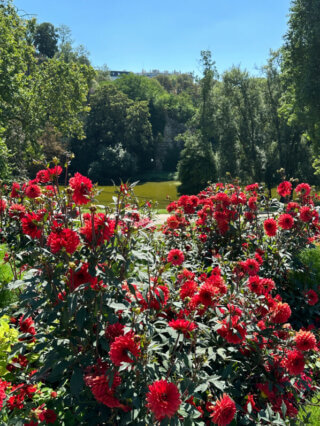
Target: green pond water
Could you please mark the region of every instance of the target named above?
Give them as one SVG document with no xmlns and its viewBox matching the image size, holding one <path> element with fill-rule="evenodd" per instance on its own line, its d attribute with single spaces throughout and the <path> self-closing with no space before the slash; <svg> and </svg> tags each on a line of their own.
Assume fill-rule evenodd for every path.
<svg viewBox="0 0 320 426">
<path fill-rule="evenodd" d="M 157 208 L 165 208 L 171 200 L 175 200 L 179 198 L 177 191 L 177 187 L 180 185 L 180 181 L 166 181 L 162 182 L 148 182 L 141 184 L 139 184 L 135 187 L 134 192 L 141 202 L 145 201 L 157 201 Z M 107 205 L 111 203 L 114 195 L 115 187 L 113 186 L 99 186 L 98 189 L 102 192 L 97 196 L 97 200 L 99 204 Z M 168 197 L 170 198 L 168 201 Z"/>
</svg>

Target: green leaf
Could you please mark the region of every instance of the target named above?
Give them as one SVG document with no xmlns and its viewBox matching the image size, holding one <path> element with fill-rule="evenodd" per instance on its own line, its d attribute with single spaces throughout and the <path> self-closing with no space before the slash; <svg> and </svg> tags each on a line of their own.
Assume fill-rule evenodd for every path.
<svg viewBox="0 0 320 426">
<path fill-rule="evenodd" d="M 72 374 L 70 382 L 70 389 L 72 394 L 74 395 L 78 395 L 81 391 L 84 385 L 83 374 L 83 372 L 81 368 L 77 367 L 75 367 Z"/>
</svg>

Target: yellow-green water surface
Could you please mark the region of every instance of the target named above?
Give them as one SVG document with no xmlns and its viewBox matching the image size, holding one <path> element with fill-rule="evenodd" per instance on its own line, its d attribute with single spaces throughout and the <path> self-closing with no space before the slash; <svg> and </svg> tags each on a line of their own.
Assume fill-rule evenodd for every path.
<svg viewBox="0 0 320 426">
<path fill-rule="evenodd" d="M 177 190 L 178 185 L 181 183 L 177 181 L 165 181 L 163 182 L 147 182 L 143 184 L 140 184 L 135 187 L 134 192 L 141 202 L 145 201 L 146 202 L 151 200 L 157 202 L 158 208 L 165 208 L 170 201 L 178 199 L 179 197 Z M 97 198 L 99 204 L 107 205 L 112 202 L 112 196 L 114 196 L 115 186 L 100 186 L 97 188 L 101 191 Z"/>
</svg>

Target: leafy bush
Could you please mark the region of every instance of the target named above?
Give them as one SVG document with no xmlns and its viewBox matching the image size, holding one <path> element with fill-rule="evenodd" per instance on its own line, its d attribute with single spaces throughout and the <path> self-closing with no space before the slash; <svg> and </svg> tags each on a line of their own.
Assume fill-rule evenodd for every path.
<svg viewBox="0 0 320 426">
<path fill-rule="evenodd" d="M 114 208 L 103 213 L 93 204 L 89 205 L 89 213 L 82 213 L 82 207 L 93 201 L 95 190 L 89 179 L 77 173 L 69 181 L 69 186 L 63 190 L 56 184 L 63 168 L 57 166 L 38 172 L 36 180 L 4 189 L 1 201 L 1 237 L 8 247 L 14 271 L 24 271 L 22 276 L 17 273 L 8 288 L 19 292 L 19 301 L 8 307 L 11 329 L 18 332 L 18 341 L 12 339 L 5 361 L 7 373 L 0 382 L 0 420 L 7 425 L 24 423 L 29 425 L 51 423 L 70 425 L 144 425 L 154 423 L 164 425 L 244 424 L 285 424 L 297 418 L 299 404 L 312 398 L 319 380 L 317 346 L 318 288 L 294 289 L 289 277 L 297 267 L 300 272 L 303 265 L 297 263 L 297 254 L 317 241 L 319 230 L 318 215 L 314 208 L 308 185 L 298 189 L 299 203 L 278 204 L 279 214 L 269 213 L 270 203 L 259 184 L 248 185 L 243 192 L 237 185 L 214 184 L 196 196 L 184 196 L 167 206 L 171 214 L 160 231 L 156 230 L 148 210 L 138 210 L 132 187 L 121 185 L 114 200 Z M 285 182 L 277 188 L 281 195 L 290 184 Z M 297 322 L 298 313 L 306 311 L 309 316 L 300 319 L 301 325 Z"/>
</svg>

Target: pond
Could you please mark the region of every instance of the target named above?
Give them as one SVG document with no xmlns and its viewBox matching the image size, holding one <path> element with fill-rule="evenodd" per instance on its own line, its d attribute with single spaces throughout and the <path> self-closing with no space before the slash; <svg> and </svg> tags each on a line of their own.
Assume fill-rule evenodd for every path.
<svg viewBox="0 0 320 426">
<path fill-rule="evenodd" d="M 179 196 L 176 188 L 180 185 L 180 181 L 165 181 L 163 182 L 147 182 L 136 186 L 134 192 L 141 202 L 144 201 L 148 201 L 152 200 L 157 202 L 157 207 L 162 209 L 166 207 L 170 201 L 178 199 Z M 101 191 L 97 198 L 99 204 L 107 205 L 111 203 L 115 188 L 114 186 L 100 186 L 97 188 Z"/>
</svg>

